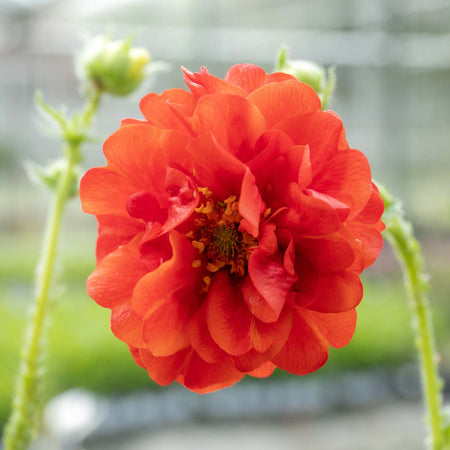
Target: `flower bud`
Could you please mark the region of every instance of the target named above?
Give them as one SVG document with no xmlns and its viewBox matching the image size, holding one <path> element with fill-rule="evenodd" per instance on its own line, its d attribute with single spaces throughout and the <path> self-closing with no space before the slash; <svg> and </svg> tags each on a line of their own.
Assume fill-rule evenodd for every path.
<svg viewBox="0 0 450 450">
<path fill-rule="evenodd" d="M 143 48 L 131 48 L 131 38 L 124 41 L 112 41 L 108 38 L 103 36 L 97 36 L 85 49 L 80 56 L 78 62 L 78 70 L 80 78 L 88 83 L 95 89 L 102 90 L 113 95 L 124 96 L 129 94 L 139 86 L 145 75 L 145 67 L 150 60 L 150 54 Z"/>
<path fill-rule="evenodd" d="M 292 75 L 300 81 L 309 85 L 315 90 L 322 102 L 322 109 L 325 109 L 333 93 L 335 85 L 335 73 L 333 68 L 329 68 L 327 72 L 324 67 L 309 61 L 303 60 L 289 60 L 287 57 L 287 49 L 283 46 L 277 55 L 276 64 L 276 70 Z"/>
</svg>

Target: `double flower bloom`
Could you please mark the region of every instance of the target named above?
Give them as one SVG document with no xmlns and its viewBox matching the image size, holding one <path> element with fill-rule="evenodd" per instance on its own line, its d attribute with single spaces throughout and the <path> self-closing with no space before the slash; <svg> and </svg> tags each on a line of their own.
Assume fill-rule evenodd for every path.
<svg viewBox="0 0 450 450">
<path fill-rule="evenodd" d="M 84 211 L 98 216 L 97 268 L 88 280 L 88 292 L 99 305 L 110 308 L 112 333 L 128 344 L 133 357 L 157 383 L 165 385 L 175 380 L 196 392 L 208 392 L 231 385 L 246 375 L 268 377 L 276 367 L 301 375 L 315 371 L 326 362 L 329 346 L 344 347 L 353 336 L 356 320 L 355 308 L 363 297 L 359 274 L 376 259 L 382 247 L 382 222 L 383 202 L 371 178 L 370 167 L 363 153 L 348 147 L 341 120 L 333 113 L 320 111 L 320 101 L 312 88 L 283 73 L 266 74 L 260 67 L 245 64 L 232 67 L 223 81 L 204 70 L 197 74 L 185 70 L 185 80 L 191 92 L 175 89 L 145 96 L 140 104 L 145 121 L 128 119 L 103 145 L 108 166 L 89 170 L 82 180 L 80 193 Z"/>
</svg>

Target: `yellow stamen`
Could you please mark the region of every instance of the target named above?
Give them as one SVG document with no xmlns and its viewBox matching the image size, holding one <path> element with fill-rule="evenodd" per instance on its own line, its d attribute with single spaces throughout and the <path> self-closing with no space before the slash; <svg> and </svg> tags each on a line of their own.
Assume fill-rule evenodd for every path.
<svg viewBox="0 0 450 450">
<path fill-rule="evenodd" d="M 194 240 L 193 242 L 192 240 L 192 246 L 198 250 L 200 252 L 198 253 L 203 253 L 203 252 L 205 249 L 205 244 L 202 242 Z"/>
<path fill-rule="evenodd" d="M 194 233 L 192 229 L 191 231 L 190 231 L 184 235 L 186 236 L 184 237 L 187 237 L 189 239 L 193 239 L 194 237 Z"/>
<path fill-rule="evenodd" d="M 211 263 L 208 263 L 206 267 L 207 270 L 214 273 L 215 272 L 217 272 L 220 268 L 218 266 Z"/>
<path fill-rule="evenodd" d="M 198 191 L 204 195 L 204 197 L 208 199 L 212 195 L 212 191 L 211 191 L 206 187 L 200 187 L 199 186 Z"/>
<path fill-rule="evenodd" d="M 202 204 L 193 210 L 197 213 L 202 213 L 204 208 L 205 208 L 205 205 L 202 203 L 200 203 Z"/>
<path fill-rule="evenodd" d="M 194 268 L 198 268 L 202 265 L 202 261 L 199 259 L 192 261 L 192 267 Z"/>
<path fill-rule="evenodd" d="M 236 197 L 237 196 L 233 195 L 231 196 L 230 196 L 226 199 L 224 201 L 225 204 L 230 204 L 236 201 Z"/>
</svg>

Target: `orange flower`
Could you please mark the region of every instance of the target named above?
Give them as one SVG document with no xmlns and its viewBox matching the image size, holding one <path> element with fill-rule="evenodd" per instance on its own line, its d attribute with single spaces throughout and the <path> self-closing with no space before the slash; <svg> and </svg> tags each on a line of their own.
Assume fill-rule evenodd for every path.
<svg viewBox="0 0 450 450">
<path fill-rule="evenodd" d="M 363 153 L 348 147 L 341 120 L 332 112 L 322 112 L 320 102 L 312 88 L 283 73 L 266 74 L 260 67 L 245 64 L 232 67 L 223 81 L 203 69 L 197 74 L 184 70 L 189 91 L 174 89 L 144 97 L 140 104 L 145 121 L 128 119 L 103 145 L 108 166 L 89 170 L 82 180 L 80 193 L 84 211 L 98 216 L 97 268 L 88 279 L 88 293 L 99 305 L 111 309 L 112 332 L 128 345 L 134 358 L 158 384 L 167 385 L 175 380 L 196 392 L 209 392 L 234 384 L 246 374 L 257 377 L 269 376 L 276 366 L 299 376 L 315 371 L 327 361 L 329 346 L 342 347 L 352 339 L 356 320 L 355 308 L 363 297 L 359 274 L 376 259 L 382 247 L 382 222 L 383 202 L 371 179 L 370 167 Z"/>
</svg>

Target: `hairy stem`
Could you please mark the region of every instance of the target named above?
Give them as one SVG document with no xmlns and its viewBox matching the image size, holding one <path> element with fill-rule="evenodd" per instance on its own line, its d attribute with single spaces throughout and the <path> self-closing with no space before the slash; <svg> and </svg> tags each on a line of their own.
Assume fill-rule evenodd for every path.
<svg viewBox="0 0 450 450">
<path fill-rule="evenodd" d="M 66 142 L 64 152 L 66 159 L 66 163 L 59 175 L 58 182 L 54 191 L 51 206 L 49 210 L 41 253 L 36 272 L 36 292 L 33 309 L 21 355 L 21 364 L 13 398 L 12 411 L 4 433 L 4 450 L 24 450 L 28 448 L 37 430 L 42 410 L 40 395 L 40 383 L 42 375 L 41 364 L 44 337 L 49 307 L 49 300 L 58 242 L 65 205 L 70 197 L 74 181 L 74 170 L 80 159 L 80 152 L 79 148 L 85 137 L 85 132 L 98 106 L 100 95 L 96 95 L 89 100 L 81 121 L 83 128 L 80 132 L 81 139 L 70 139 L 64 136 Z"/>
<path fill-rule="evenodd" d="M 416 337 L 416 344 L 419 354 L 423 388 L 427 413 L 427 419 L 430 433 L 429 446 L 430 450 L 446 450 L 444 439 L 442 404 L 442 393 L 443 381 L 439 378 L 438 367 L 438 356 L 435 349 L 434 332 L 430 307 L 427 293 L 429 286 L 427 277 L 423 271 L 423 262 L 419 242 L 415 239 L 411 224 L 404 219 L 401 207 L 384 188 L 380 188 L 386 207 L 385 218 L 387 239 L 393 248 L 404 274 L 405 284 L 409 295 L 413 317 L 413 327 Z"/>
</svg>

